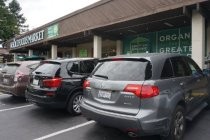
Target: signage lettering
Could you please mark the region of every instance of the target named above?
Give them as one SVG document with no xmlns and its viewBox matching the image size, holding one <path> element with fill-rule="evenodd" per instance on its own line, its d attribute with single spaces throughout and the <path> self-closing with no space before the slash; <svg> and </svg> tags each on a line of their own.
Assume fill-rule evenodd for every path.
<svg viewBox="0 0 210 140">
<path fill-rule="evenodd" d="M 14 37 L 13 42 L 10 43 L 10 48 L 14 48 L 19 47 L 33 43 L 44 39 L 44 30 L 42 30 L 38 32 L 32 34 L 16 40 Z"/>
<path fill-rule="evenodd" d="M 147 52 L 168 53 L 178 53 L 190 56 L 192 52 L 191 41 L 191 28 L 189 27 L 183 27 L 181 28 L 164 30 L 156 32 L 147 33 L 145 34 L 141 34 L 133 36 L 129 36 L 125 38 L 124 39 L 124 43 L 123 41 L 124 46 L 123 50 L 124 54 L 133 53 L 143 53 Z"/>
<path fill-rule="evenodd" d="M 174 34 L 170 35 L 160 36 L 159 40 L 162 42 L 167 41 L 172 41 L 170 40 L 175 41 L 181 39 L 190 39 L 191 37 L 191 33 L 187 32 L 189 33 L 179 34 L 180 35 Z"/>
</svg>

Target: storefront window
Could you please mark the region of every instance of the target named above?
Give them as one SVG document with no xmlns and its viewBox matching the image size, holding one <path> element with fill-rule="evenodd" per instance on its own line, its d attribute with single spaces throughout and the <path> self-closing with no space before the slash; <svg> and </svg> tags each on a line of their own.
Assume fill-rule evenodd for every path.
<svg viewBox="0 0 210 140">
<path fill-rule="evenodd" d="M 71 54 L 72 54 L 71 51 L 66 51 L 68 52 L 64 52 L 64 57 L 67 58 L 71 58 L 72 57 Z"/>
<path fill-rule="evenodd" d="M 124 37 L 123 44 L 124 44 L 123 48 L 123 52 L 124 54 L 135 53 L 157 52 L 158 53 L 178 53 L 183 54 L 189 56 L 191 56 L 192 51 L 191 42 L 191 28 L 189 27 L 183 27 L 181 28 L 164 30 L 156 32 L 147 33 L 145 34 L 141 34 L 134 36 L 129 36 L 125 38 Z"/>
<path fill-rule="evenodd" d="M 103 47 L 102 50 L 102 57 L 116 56 L 116 47 L 115 46 L 109 47 L 111 46 L 107 47 Z"/>
</svg>

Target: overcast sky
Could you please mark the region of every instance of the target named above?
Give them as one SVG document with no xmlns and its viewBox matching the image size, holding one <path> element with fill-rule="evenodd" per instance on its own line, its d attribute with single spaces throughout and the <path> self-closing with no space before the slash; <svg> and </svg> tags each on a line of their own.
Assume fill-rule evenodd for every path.
<svg viewBox="0 0 210 140">
<path fill-rule="evenodd" d="M 23 13 L 27 20 L 27 24 L 29 25 L 29 29 L 32 29 L 38 27 L 56 19 L 63 16 L 73 12 L 77 10 L 99 1 L 100 0 L 16 0 L 19 2 L 22 9 L 21 13 Z"/>
</svg>

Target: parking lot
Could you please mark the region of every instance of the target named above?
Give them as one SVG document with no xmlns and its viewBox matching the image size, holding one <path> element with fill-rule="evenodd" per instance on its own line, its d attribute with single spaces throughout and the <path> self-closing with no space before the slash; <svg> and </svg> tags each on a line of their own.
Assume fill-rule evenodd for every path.
<svg viewBox="0 0 210 140">
<path fill-rule="evenodd" d="M 22 98 L 15 98 L 9 95 L 0 94 L 0 132 L 1 140 L 43 140 L 41 139 L 64 140 L 68 139 L 75 140 L 133 140 L 123 133 L 115 129 L 100 126 L 93 121 L 88 121 L 82 116 L 71 116 L 63 110 L 58 110 L 46 109 L 40 108 L 32 104 L 28 103 Z M 210 135 L 210 111 L 204 109 L 201 114 L 192 122 L 187 122 L 187 128 L 185 136 L 185 140 L 205 140 L 209 139 Z M 150 137 L 144 137 L 136 139 L 135 140 L 156 140 L 160 138 L 156 136 Z"/>
</svg>

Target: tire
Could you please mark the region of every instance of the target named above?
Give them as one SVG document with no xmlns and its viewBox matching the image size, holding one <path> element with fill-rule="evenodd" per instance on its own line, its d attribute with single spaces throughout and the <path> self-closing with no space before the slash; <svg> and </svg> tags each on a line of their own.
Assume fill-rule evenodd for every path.
<svg viewBox="0 0 210 140">
<path fill-rule="evenodd" d="M 162 136 L 162 138 L 161 136 L 162 140 L 183 140 L 184 135 L 186 126 L 185 117 L 185 111 L 183 107 L 181 106 L 177 106 L 173 114 L 171 122 L 169 134 L 166 136 Z"/>
<path fill-rule="evenodd" d="M 209 96 L 206 100 L 207 105 L 208 104 L 206 108 L 209 110 L 210 108 L 210 100 Z"/>
<path fill-rule="evenodd" d="M 210 86 L 209 88 L 210 85 L 208 83 L 208 95 L 206 99 L 206 103 L 208 104 L 206 108 L 209 109 L 210 109 Z"/>
<path fill-rule="evenodd" d="M 81 92 L 75 92 L 77 93 L 73 93 L 73 97 L 72 95 L 68 102 L 67 107 L 68 108 L 66 108 L 69 113 L 73 115 L 80 115 L 81 114 L 80 105 L 81 102 L 83 98 L 83 93 Z"/>
</svg>

